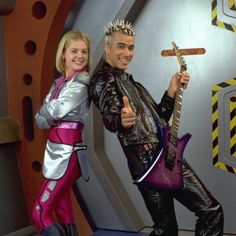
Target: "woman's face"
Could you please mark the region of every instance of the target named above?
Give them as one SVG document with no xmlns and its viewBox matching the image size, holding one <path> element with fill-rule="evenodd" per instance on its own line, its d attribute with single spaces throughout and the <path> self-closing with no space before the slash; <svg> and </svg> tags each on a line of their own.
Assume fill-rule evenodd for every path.
<svg viewBox="0 0 236 236">
<path fill-rule="evenodd" d="M 64 61 L 65 59 L 65 64 L 66 72 L 65 70 L 66 77 L 70 76 L 71 75 L 76 71 L 81 70 L 86 66 L 87 66 L 88 62 L 89 52 L 87 44 L 83 41 L 81 40 L 77 40 L 73 42 L 69 45 L 69 46 L 65 51 L 63 57 Z"/>
</svg>

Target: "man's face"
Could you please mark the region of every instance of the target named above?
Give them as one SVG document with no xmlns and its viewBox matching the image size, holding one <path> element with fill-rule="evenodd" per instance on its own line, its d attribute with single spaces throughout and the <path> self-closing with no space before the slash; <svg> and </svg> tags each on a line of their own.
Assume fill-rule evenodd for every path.
<svg viewBox="0 0 236 236">
<path fill-rule="evenodd" d="M 104 48 L 106 57 L 106 62 L 108 62 L 111 66 L 116 68 L 125 70 L 128 66 L 133 57 L 134 49 L 134 36 L 131 36 L 127 35 L 117 32 L 116 31 L 113 35 L 113 39 L 111 45 L 110 44 L 106 44 Z"/>
</svg>

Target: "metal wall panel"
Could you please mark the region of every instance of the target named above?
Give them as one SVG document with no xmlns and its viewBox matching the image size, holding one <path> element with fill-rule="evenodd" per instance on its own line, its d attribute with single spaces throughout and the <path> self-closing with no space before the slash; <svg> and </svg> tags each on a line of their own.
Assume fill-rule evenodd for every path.
<svg viewBox="0 0 236 236">
<path fill-rule="evenodd" d="M 162 92 L 168 85 L 170 76 L 179 69 L 175 58 L 163 58 L 160 54 L 161 50 L 171 48 L 171 41 L 175 41 L 180 48 L 202 47 L 206 49 L 206 54 L 193 56 L 185 56 L 191 78 L 188 88 L 184 93 L 183 104 L 180 124 L 180 133 L 185 134 L 187 131 L 193 135 L 185 150 L 185 157 L 190 163 L 207 187 L 223 206 L 225 217 L 225 232 L 236 233 L 236 228 L 234 220 L 235 210 L 235 196 L 236 192 L 234 187 L 235 176 L 219 169 L 213 166 L 212 159 L 212 117 L 211 93 L 213 85 L 235 78 L 236 75 L 235 62 L 236 57 L 235 32 L 224 27 L 217 27 L 213 25 L 210 18 L 212 9 L 211 2 L 203 0 L 195 1 L 178 0 L 174 2 L 170 0 L 162 1 L 157 1 L 153 0 L 148 2 L 140 17 L 138 18 L 136 26 L 138 30 L 136 41 L 136 57 L 128 69 L 133 73 L 135 78 L 143 83 L 158 101 L 162 95 Z M 195 216 L 177 203 L 176 204 L 178 221 L 180 228 L 189 229 L 193 229 L 195 225 Z M 217 0 L 217 6 L 218 12 L 223 12 L 222 7 L 229 10 L 228 4 L 232 1 L 221 1 Z M 232 24 L 236 24 L 236 19 L 225 15 L 223 19 L 220 14 L 217 19 Z M 230 86 L 229 89 L 231 93 L 236 93 L 235 88 Z"/>
<path fill-rule="evenodd" d="M 187 89 L 184 93 L 184 98 L 180 126 L 180 135 L 188 132 L 193 135 L 185 150 L 185 156 L 207 187 L 223 206 L 225 214 L 225 232 L 236 233 L 236 226 L 234 220 L 236 201 L 234 183 L 235 176 L 229 173 L 216 168 L 212 162 L 212 87 L 216 84 L 235 78 L 236 72 L 235 66 L 236 48 L 234 27 L 230 30 L 229 24 L 233 25 L 235 20 L 224 15 L 224 20 L 219 14 L 216 21 L 216 5 L 219 13 L 223 5 L 230 13 L 235 5 L 230 1 L 182 0 L 168 0 L 162 1 L 150 0 L 146 3 L 136 21 L 135 26 L 137 30 L 135 56 L 128 71 L 132 73 L 135 79 L 143 83 L 158 102 L 168 85 L 171 75 L 176 72 L 179 68 L 175 57 L 161 57 L 161 51 L 172 47 L 170 42 L 175 41 L 180 48 L 206 48 L 206 54 L 185 57 L 191 77 L 191 81 Z M 105 0 L 97 2 L 87 0 L 78 16 L 78 22 L 75 26 L 91 35 L 95 60 L 95 66 L 102 54 L 101 42 L 103 29 L 109 21 L 116 17 L 124 1 L 112 1 Z M 115 136 L 103 129 L 103 145 L 105 145 L 105 152 L 128 195 L 146 226 L 151 226 L 152 222 L 146 210 L 142 199 L 136 188 L 132 183 L 124 155 Z M 123 225 L 104 191 L 101 184 L 92 170 L 92 181 L 86 185 L 81 184 L 81 189 L 97 225 L 117 229 L 122 229 Z M 195 216 L 176 202 L 177 216 L 180 229 L 192 230 L 195 226 Z M 92 149 L 94 142 L 93 132 L 101 123 L 92 119 L 97 116 L 92 110 L 86 131 L 86 139 Z M 108 206 L 95 206 L 96 197 L 101 198 Z M 89 150 L 89 159 L 96 158 L 93 150 Z M 95 197 L 90 194 L 95 189 L 96 193 Z M 95 28 L 94 19 L 99 19 Z M 102 222 L 98 220 L 102 213 Z M 101 11 L 101 7 L 108 10 Z M 221 21 L 227 23 L 222 25 Z M 214 2 L 214 9 L 211 7 Z M 107 7 L 111 4 L 112 8 Z M 96 191 L 97 187 L 101 190 Z"/>
</svg>

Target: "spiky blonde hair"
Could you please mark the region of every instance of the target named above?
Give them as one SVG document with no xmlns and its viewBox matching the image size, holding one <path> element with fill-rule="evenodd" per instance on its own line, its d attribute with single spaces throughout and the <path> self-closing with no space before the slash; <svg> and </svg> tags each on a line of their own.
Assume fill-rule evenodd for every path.
<svg viewBox="0 0 236 236">
<path fill-rule="evenodd" d="M 135 34 L 135 30 L 132 24 L 129 22 L 128 21 L 126 22 L 123 20 L 116 20 L 116 21 L 109 23 L 107 27 L 105 27 L 104 31 L 106 36 L 110 36 L 114 34 L 115 32 L 119 32 L 127 35 L 134 36 Z"/>
</svg>

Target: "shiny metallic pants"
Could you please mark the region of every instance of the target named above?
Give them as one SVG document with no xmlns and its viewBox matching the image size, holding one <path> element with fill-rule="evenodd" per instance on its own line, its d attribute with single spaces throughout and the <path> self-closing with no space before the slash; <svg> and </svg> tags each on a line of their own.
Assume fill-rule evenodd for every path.
<svg viewBox="0 0 236 236">
<path fill-rule="evenodd" d="M 68 167 L 63 177 L 57 180 L 51 180 L 45 179 L 42 185 L 40 190 L 36 201 L 33 208 L 32 214 L 33 220 L 37 227 L 41 230 L 57 222 L 62 225 L 68 224 L 74 221 L 73 216 L 73 212 L 71 200 L 71 189 L 73 185 L 80 176 L 80 171 L 77 160 L 77 154 L 73 153 L 70 160 Z M 55 220 L 54 213 L 56 217 Z"/>
<path fill-rule="evenodd" d="M 151 216 L 154 223 L 153 227 L 157 236 L 178 236 L 178 227 L 175 214 L 174 205 L 174 198 L 197 216 L 197 221 L 195 231 L 195 236 L 223 236 L 223 228 L 224 220 L 222 207 L 212 195 L 208 191 L 189 165 L 186 161 L 184 161 L 183 168 L 184 188 L 179 190 L 171 191 L 155 191 L 142 187 L 138 187 L 143 197 L 146 206 Z M 148 159 L 146 154 L 146 157 L 137 158 L 137 152 L 126 152 L 129 169 L 134 180 L 149 160 Z"/>
</svg>

